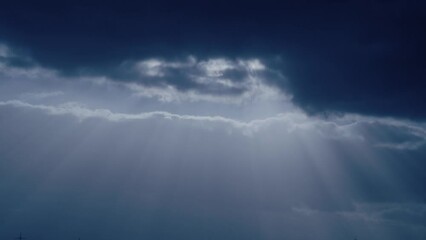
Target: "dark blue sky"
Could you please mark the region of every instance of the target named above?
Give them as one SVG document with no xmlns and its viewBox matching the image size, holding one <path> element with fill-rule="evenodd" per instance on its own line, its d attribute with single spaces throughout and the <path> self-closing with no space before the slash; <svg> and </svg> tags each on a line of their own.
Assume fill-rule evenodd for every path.
<svg viewBox="0 0 426 240">
<path fill-rule="evenodd" d="M 426 239 L 426 93 L 426 2 L 420 1 L 158 1 L 7 1 L 0 5 L 0 239 L 11 239 L 21 232 L 30 240 L 77 239 L 150 239 L 154 240 L 185 239 L 257 240 L 294 239 L 391 239 Z"/>
</svg>

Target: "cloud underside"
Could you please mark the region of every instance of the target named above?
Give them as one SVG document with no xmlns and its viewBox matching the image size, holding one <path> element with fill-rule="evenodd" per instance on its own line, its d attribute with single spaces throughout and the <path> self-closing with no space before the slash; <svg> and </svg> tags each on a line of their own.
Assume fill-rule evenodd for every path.
<svg viewBox="0 0 426 240">
<path fill-rule="evenodd" d="M 93 238 L 116 239 L 126 234 L 156 239 L 168 239 L 178 236 L 197 239 L 213 236 L 223 239 L 277 238 L 302 239 L 341 239 L 354 236 L 361 238 L 396 239 L 401 236 L 420 240 L 426 231 L 423 223 L 426 215 L 423 166 L 426 147 L 426 128 L 424 122 L 397 118 L 333 112 L 322 115 L 310 115 L 293 103 L 293 95 L 275 84 L 277 79 L 286 80 L 285 76 L 259 58 L 199 58 L 192 56 L 176 59 L 151 58 L 125 61 L 112 69 L 109 75 L 81 73 L 77 76 L 65 76 L 55 70 L 38 65 L 14 66 L 3 59 L 21 58 L 4 45 L 0 50 L 0 159 L 0 188 L 12 194 L 0 202 L 0 233 L 22 225 L 35 226 L 33 232 L 40 232 L 44 225 L 55 226 L 52 235 L 61 233 L 60 223 L 43 218 L 47 213 L 53 219 L 66 219 L 76 232 L 84 230 L 88 223 L 104 230 Z"/>
<path fill-rule="evenodd" d="M 147 112 L 135 114 L 117 113 L 111 111 L 107 109 L 91 109 L 77 103 L 68 103 L 56 106 L 48 105 L 37 105 L 24 102 L 17 100 L 0 102 L 0 106 L 6 107 L 9 106 L 19 108 L 36 110 L 51 115 L 59 115 L 71 116 L 80 121 L 91 119 L 96 119 L 114 122 L 119 122 L 140 121 L 156 119 L 170 121 L 183 121 L 197 123 L 202 123 L 197 127 L 206 128 L 227 129 L 233 130 L 248 136 L 252 136 L 260 131 L 276 128 L 284 129 L 284 132 L 306 132 L 326 138 L 343 140 L 348 139 L 361 141 L 372 141 L 377 147 L 401 150 L 414 150 L 424 146 L 426 139 L 426 131 L 421 125 L 417 125 L 413 123 L 392 119 L 375 118 L 356 115 L 348 115 L 341 117 L 330 117 L 329 119 L 311 118 L 301 111 L 279 114 L 275 116 L 262 119 L 257 119 L 249 121 L 244 121 L 218 116 L 181 115 L 162 111 Z M 369 135 L 369 131 L 382 131 L 385 133 L 401 135 L 402 137 L 396 140 L 383 138 L 377 138 L 373 135 Z"/>
<path fill-rule="evenodd" d="M 282 127 L 286 132 L 303 131 L 320 135 L 327 138 L 343 139 L 347 138 L 370 142 L 379 148 L 402 150 L 414 150 L 424 147 L 426 136 L 425 123 L 389 118 L 374 117 L 352 114 L 331 114 L 327 117 L 307 115 L 292 102 L 292 96 L 274 84 L 275 79 L 287 80 L 280 71 L 269 66 L 260 58 L 212 58 L 200 59 L 191 55 L 185 58 L 170 60 L 159 58 L 125 61 L 112 69 L 113 74 L 107 76 L 82 74 L 78 77 L 63 77 L 57 71 L 39 66 L 33 59 L 16 53 L 4 43 L 0 48 L 0 75 L 4 80 L 3 87 L 9 98 L 1 98 L 0 105 L 37 110 L 52 115 L 70 115 L 81 121 L 93 118 L 115 122 L 161 119 L 201 123 L 208 126 L 234 129 L 250 136 L 264 129 Z M 137 105 L 130 114 L 111 109 L 110 105 Z M 34 65 L 24 67 L 12 65 L 7 61 L 14 58 L 25 59 Z M 140 113 L 136 109 L 151 100 L 152 110 Z M 252 112 L 249 119 L 244 120 L 239 116 L 248 109 Z M 173 109 L 179 108 L 194 114 L 173 113 Z M 99 107 L 88 107 L 86 103 L 96 103 Z M 267 115 L 256 113 L 268 108 Z M 213 115 L 207 110 L 219 108 Z M 50 90 L 34 91 L 33 88 Z M 195 103 L 202 103 L 205 105 L 192 105 Z M 199 111 L 187 111 L 195 108 Z M 109 101 L 112 96 L 115 100 Z"/>
<path fill-rule="evenodd" d="M 127 234 L 171 238 L 175 236 L 194 238 L 220 233 L 222 239 L 247 238 L 252 235 L 266 237 L 309 238 L 326 239 L 346 236 L 362 238 L 395 239 L 402 235 L 420 240 L 426 230 L 424 226 L 425 212 L 422 168 L 424 152 L 424 132 L 422 126 L 405 121 L 353 115 L 330 117 L 326 119 L 309 117 L 302 112 L 286 113 L 269 118 L 247 121 L 223 117 L 173 114 L 168 112 L 118 113 L 111 110 L 93 108 L 76 103 L 54 104 L 29 103 L 15 100 L 0 102 L 1 139 L 0 187 L 11 194 L 2 201 L 6 207 L 1 207 L 3 221 L 0 230 L 17 229 L 22 225 L 34 226 L 30 233 L 42 234 L 45 225 L 56 227 L 45 235 L 56 235 L 63 231 L 63 223 L 52 219 L 66 219 L 68 228 L 71 224 L 76 232 L 84 231 L 86 224 L 100 228 L 105 239 Z M 98 231 L 91 229 L 87 234 Z"/>
<path fill-rule="evenodd" d="M 381 118 L 350 114 L 339 116 L 332 115 L 326 119 L 307 115 L 293 104 L 291 96 L 272 83 L 278 78 L 285 82 L 285 77 L 277 70 L 272 68 L 257 58 L 218 58 L 198 59 L 194 56 L 180 59 L 170 60 L 159 58 L 126 61 L 112 69 L 120 78 L 116 79 L 111 76 L 93 75 L 68 78 L 61 76 L 57 71 L 39 66 L 33 59 L 17 54 L 6 45 L 0 45 L 0 73 L 5 82 L 2 86 L 6 92 L 17 92 L 11 94 L 9 99 L 1 99 L 0 105 L 37 110 L 53 115 L 70 115 L 81 121 L 86 119 L 95 118 L 114 122 L 133 121 L 153 119 L 163 119 L 196 122 L 237 129 L 248 136 L 262 129 L 283 126 L 286 131 L 302 130 L 333 138 L 372 139 L 376 147 L 405 150 L 422 148 L 426 134 L 423 124 L 389 118 Z M 284 110 L 278 108 L 272 111 L 269 116 L 259 118 L 255 115 L 248 120 L 239 120 L 238 117 L 230 118 L 220 113 L 212 115 L 208 113 L 201 114 L 177 114 L 170 111 L 157 110 L 140 113 L 121 113 L 110 110 L 108 104 L 114 104 L 114 101 L 107 103 L 108 94 L 112 96 L 141 99 L 142 101 L 153 100 L 154 107 L 164 105 L 178 106 L 201 102 L 209 104 L 201 107 L 214 109 L 218 105 L 232 105 L 234 112 L 240 108 L 253 108 L 258 105 L 259 111 L 269 105 L 286 106 Z M 104 101 L 103 108 L 87 108 L 81 97 L 86 89 L 91 89 L 85 99 L 96 99 L 97 102 Z M 19 90 L 7 91 L 14 88 L 14 82 L 26 85 L 43 89 L 49 87 L 52 91 L 27 91 Z M 371 136 L 370 132 L 379 130 L 397 136 L 390 141 Z M 7 60 L 14 58 L 24 59 L 34 64 L 29 67 L 12 66 Z"/>
</svg>

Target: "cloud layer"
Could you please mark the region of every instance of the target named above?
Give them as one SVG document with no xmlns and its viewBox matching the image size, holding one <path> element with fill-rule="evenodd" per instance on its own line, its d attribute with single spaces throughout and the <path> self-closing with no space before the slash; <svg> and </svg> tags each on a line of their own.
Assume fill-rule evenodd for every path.
<svg viewBox="0 0 426 240">
<path fill-rule="evenodd" d="M 38 31 L 31 47 L 16 48 L 26 45 L 7 21 L 0 23 L 0 32 L 9 31 L 13 44 L 0 46 L 0 191 L 6 193 L 0 199 L 0 237 L 5 239 L 22 230 L 34 239 L 53 239 L 58 237 L 104 239 L 136 238 L 147 239 L 346 239 L 424 239 L 426 229 L 424 225 L 426 192 L 425 188 L 426 124 L 422 120 L 423 110 L 405 108 L 407 96 L 391 97 L 394 109 L 388 110 L 383 102 L 396 89 L 386 88 L 384 94 L 374 95 L 385 75 L 380 67 L 369 72 L 360 61 L 383 51 L 380 44 L 352 51 L 353 40 L 340 46 L 342 34 L 324 43 L 321 27 L 329 26 L 332 34 L 338 21 L 312 22 L 318 15 L 310 9 L 306 14 L 312 17 L 300 22 L 302 28 L 309 26 L 316 37 L 307 39 L 311 34 L 301 36 L 293 23 L 282 29 L 291 40 L 270 42 L 274 54 L 238 54 L 229 38 L 213 37 L 212 51 L 223 46 L 226 51 L 206 54 L 188 40 L 189 52 L 172 51 L 161 42 L 157 45 L 142 44 L 140 49 L 117 40 L 119 48 L 100 30 L 92 33 L 100 39 L 85 38 L 83 33 L 92 27 L 67 35 L 70 30 L 58 29 L 57 42 L 44 41 L 46 36 Z M 247 23 L 236 22 L 223 32 L 237 28 L 254 27 L 253 36 L 262 36 L 256 21 L 248 19 Z M 299 4 L 289 4 L 288 15 L 283 15 L 290 20 L 298 17 Z M 407 65 L 401 65 L 402 73 L 388 80 L 393 84 L 406 75 Z M 30 17 L 38 9 L 42 13 L 45 9 L 38 5 L 27 9 Z M 332 15 L 347 24 L 354 16 Z M 63 48 L 69 36 L 76 49 Z M 102 20 L 106 9 L 103 4 L 96 12 Z M 260 23 L 269 23 L 276 18 L 272 15 L 266 19 L 258 19 Z M 150 25 L 152 31 L 162 33 L 160 39 L 165 39 L 163 30 Z M 208 35 L 199 38 L 204 50 Z M 349 52 L 353 54 L 351 62 L 341 55 Z M 422 99 L 423 95 L 412 95 L 409 101 Z M 347 7 L 347 3 L 335 3 L 338 9 Z M 417 83 L 409 82 L 408 95 Z M 279 30 L 273 24 L 263 31 Z M 137 18 L 144 16 L 151 20 L 153 16 L 138 13 Z M 147 9 L 159 9 L 153 2 Z M 72 20 L 67 26 L 76 30 Z M 173 37 L 176 28 L 168 29 Z M 18 26 L 25 28 L 24 23 L 17 21 Z M 9 18 L 0 13 L 0 20 Z M 174 19 L 173 9 L 168 12 Z M 41 14 L 45 18 L 56 16 Z"/>
<path fill-rule="evenodd" d="M 421 103 L 426 101 L 424 95 L 417 90 L 425 88 L 424 81 L 425 49 L 426 36 L 422 30 L 426 22 L 424 2 L 388 1 L 347 1 L 341 2 L 319 1 L 290 2 L 270 1 L 260 4 L 256 1 L 247 1 L 243 4 L 226 1 L 209 1 L 203 4 L 191 0 L 176 4 L 165 1 L 119 4 L 94 1 L 84 4 L 75 2 L 64 4 L 47 1 L 37 3 L 7 3 L 1 9 L 0 28 L 1 40 L 33 58 L 38 64 L 66 75 L 77 76 L 81 74 L 106 75 L 117 80 L 127 79 L 135 74 L 116 70 L 118 66 L 126 62 L 137 63 L 139 70 L 145 77 L 154 78 L 165 76 L 172 72 L 178 75 L 186 63 L 175 63 L 193 53 L 202 60 L 222 58 L 231 59 L 256 57 L 272 63 L 286 78 L 269 79 L 281 88 L 291 92 L 297 105 L 312 113 L 332 111 L 417 119 L 425 119 L 426 113 Z M 198 78 L 198 82 L 187 81 L 185 76 L 175 76 L 172 82 L 177 89 L 192 87 L 208 91 L 238 92 L 242 90 L 239 86 L 222 88 L 230 82 L 217 81 L 207 87 L 204 83 L 211 80 Z M 34 62 L 16 58 L 8 60 L 11 66 L 31 66 Z M 8 52 L 3 49 L 1 53 L 3 57 Z"/>
</svg>

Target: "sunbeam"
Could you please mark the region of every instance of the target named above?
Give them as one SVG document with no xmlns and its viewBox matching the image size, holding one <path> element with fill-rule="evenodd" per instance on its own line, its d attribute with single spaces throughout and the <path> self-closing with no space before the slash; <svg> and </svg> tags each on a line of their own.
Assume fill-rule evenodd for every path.
<svg viewBox="0 0 426 240">
<path fill-rule="evenodd" d="M 0 239 L 48 240 L 53 239 L 219 239 L 223 240 L 336 239 L 420 240 L 426 237 L 426 197 L 425 184 L 426 150 L 425 95 L 419 92 L 424 86 L 424 30 L 419 24 L 425 22 L 423 7 L 397 1 L 357 3 L 351 1 L 303 3 L 284 1 L 269 4 L 249 1 L 243 5 L 232 1 L 181 2 L 99 3 L 81 5 L 77 3 L 16 4 L 11 1 L 0 8 Z"/>
</svg>

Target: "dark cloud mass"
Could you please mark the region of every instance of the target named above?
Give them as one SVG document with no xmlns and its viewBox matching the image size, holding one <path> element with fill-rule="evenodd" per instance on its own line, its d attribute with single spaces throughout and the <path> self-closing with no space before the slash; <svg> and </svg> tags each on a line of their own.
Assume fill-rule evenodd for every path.
<svg viewBox="0 0 426 240">
<path fill-rule="evenodd" d="M 43 1 L 33 2 L 9 1 L 2 4 L 0 19 L 0 35 L 2 40 L 25 51 L 41 64 L 58 70 L 65 74 L 111 74 L 109 70 L 127 60 L 136 60 L 159 56 L 165 58 L 185 57 L 192 54 L 202 57 L 224 56 L 229 58 L 248 56 L 268 59 L 281 58 L 277 68 L 288 78 L 289 83 L 274 79 L 282 87 L 292 92 L 295 102 L 308 111 L 314 113 L 326 111 L 351 112 L 419 119 L 424 119 L 426 115 L 423 105 L 426 95 L 420 92 L 425 88 L 426 36 L 424 29 L 426 22 L 425 4 L 421 1 L 246 1 L 175 1 L 112 2 L 106 1 L 70 2 Z"/>
</svg>

